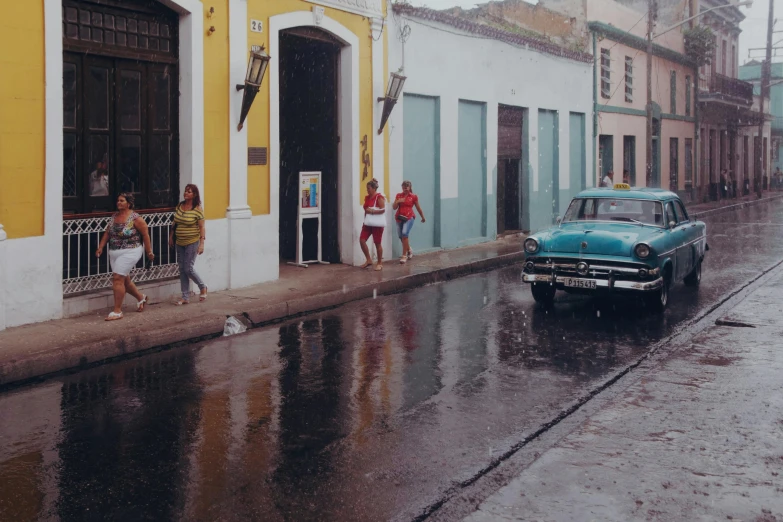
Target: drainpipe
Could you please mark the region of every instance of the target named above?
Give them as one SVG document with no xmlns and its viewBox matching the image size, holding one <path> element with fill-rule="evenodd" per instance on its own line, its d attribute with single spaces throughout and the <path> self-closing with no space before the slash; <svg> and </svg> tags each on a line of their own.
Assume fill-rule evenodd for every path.
<svg viewBox="0 0 783 522">
<path fill-rule="evenodd" d="M 598 124 L 597 93 L 597 88 L 596 84 L 597 80 L 597 41 L 595 31 L 592 34 L 592 47 L 594 60 L 593 75 L 593 126 L 592 137 L 593 159 L 592 163 L 593 183 L 595 183 L 597 179 L 597 167 L 598 155 L 596 147 L 597 141 Z"/>
<path fill-rule="evenodd" d="M 0 224 L 0 332 L 6 328 L 6 311 L 7 289 L 7 284 L 5 280 L 7 271 L 6 262 L 6 243 L 7 235 L 5 232 L 2 224 Z"/>
<path fill-rule="evenodd" d="M 692 174 L 692 181 L 696 182 L 692 184 L 691 191 L 691 199 L 700 200 L 701 191 L 700 184 L 702 180 L 700 159 L 700 122 L 699 99 L 699 67 L 695 64 L 693 72 L 694 85 L 692 87 L 692 91 L 694 95 L 694 144 L 693 153 L 694 157 L 692 166 L 693 170 Z"/>
</svg>

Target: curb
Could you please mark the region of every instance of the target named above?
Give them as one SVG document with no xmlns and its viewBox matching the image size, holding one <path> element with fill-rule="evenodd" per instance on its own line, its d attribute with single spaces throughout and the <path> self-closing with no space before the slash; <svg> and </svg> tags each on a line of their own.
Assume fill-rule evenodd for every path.
<svg viewBox="0 0 783 522">
<path fill-rule="evenodd" d="M 226 314 L 216 313 L 213 317 L 199 319 L 198 322 L 172 325 L 121 339 L 103 339 L 89 343 L 31 354 L 28 358 L 0 362 L 0 391 L 10 388 L 45 379 L 61 373 L 73 373 L 104 364 L 212 339 L 222 336 Z M 435 269 L 430 271 L 364 285 L 344 291 L 334 291 L 274 304 L 234 311 L 231 315 L 244 316 L 251 324 L 252 329 L 331 309 L 355 301 L 379 295 L 390 295 L 426 285 L 437 283 L 514 264 L 524 259 L 524 252 L 520 250 L 459 265 Z"/>
<path fill-rule="evenodd" d="M 778 199 L 783 198 L 783 193 L 772 196 L 748 201 L 732 205 L 725 206 L 694 213 L 691 215 L 696 219 L 712 215 L 714 215 L 730 211 L 737 210 Z"/>
</svg>

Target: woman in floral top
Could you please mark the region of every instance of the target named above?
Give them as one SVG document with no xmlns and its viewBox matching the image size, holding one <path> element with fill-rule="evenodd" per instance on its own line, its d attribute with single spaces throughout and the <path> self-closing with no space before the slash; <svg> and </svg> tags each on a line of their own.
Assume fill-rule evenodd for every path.
<svg viewBox="0 0 783 522">
<path fill-rule="evenodd" d="M 151 262 L 155 257 L 152 251 L 148 230 L 146 223 L 137 213 L 133 212 L 134 198 L 129 192 L 118 195 L 117 204 L 117 212 L 113 215 L 96 251 L 96 257 L 100 257 L 107 243 L 109 247 L 109 258 L 113 274 L 114 309 L 107 317 L 106 321 L 123 319 L 122 304 L 127 292 L 137 299 L 137 311 L 142 313 L 148 298 L 140 293 L 130 277 L 130 273 L 142 256 L 144 250 Z"/>
</svg>

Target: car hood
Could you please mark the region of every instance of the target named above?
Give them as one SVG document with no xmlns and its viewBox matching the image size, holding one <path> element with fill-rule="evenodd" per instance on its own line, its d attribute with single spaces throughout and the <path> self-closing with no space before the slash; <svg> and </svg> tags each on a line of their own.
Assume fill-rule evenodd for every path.
<svg viewBox="0 0 783 522">
<path fill-rule="evenodd" d="M 633 245 L 641 241 L 646 241 L 662 233 L 662 229 L 630 223 L 564 223 L 560 227 L 551 229 L 542 238 L 544 243 L 543 251 L 549 253 L 596 254 L 631 257 Z"/>
</svg>

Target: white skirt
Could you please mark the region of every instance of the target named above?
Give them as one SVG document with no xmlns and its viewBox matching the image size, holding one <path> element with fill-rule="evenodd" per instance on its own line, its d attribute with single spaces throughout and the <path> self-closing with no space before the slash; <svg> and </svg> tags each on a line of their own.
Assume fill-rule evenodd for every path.
<svg viewBox="0 0 783 522">
<path fill-rule="evenodd" d="M 112 270 L 113 273 L 123 276 L 128 276 L 140 259 L 143 253 L 143 246 L 139 246 L 135 248 L 125 249 L 109 250 L 109 257 Z"/>
</svg>

